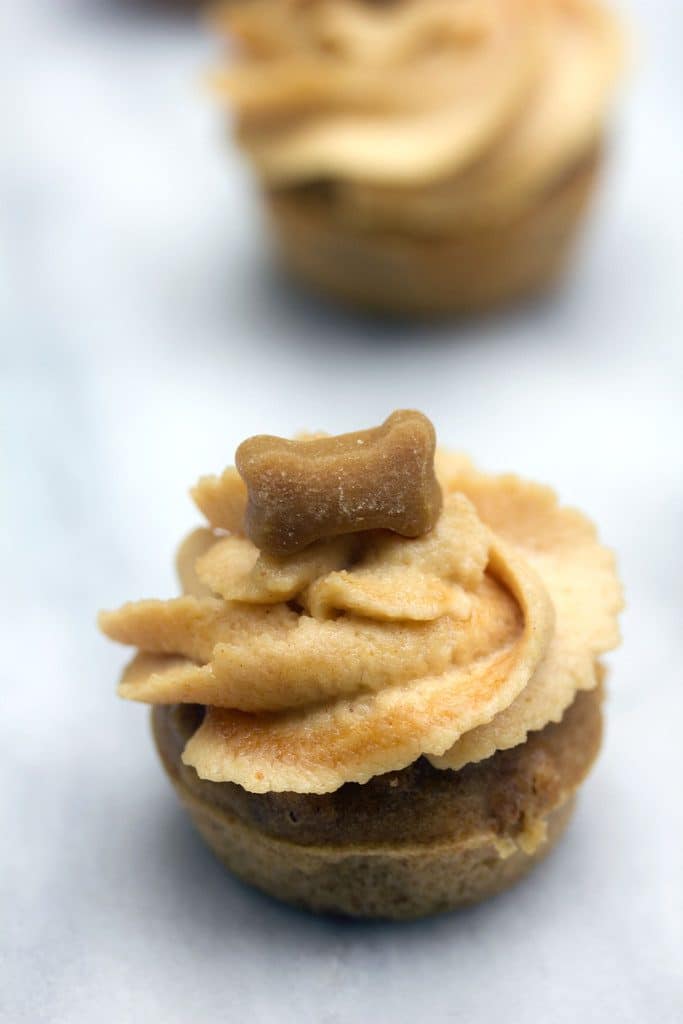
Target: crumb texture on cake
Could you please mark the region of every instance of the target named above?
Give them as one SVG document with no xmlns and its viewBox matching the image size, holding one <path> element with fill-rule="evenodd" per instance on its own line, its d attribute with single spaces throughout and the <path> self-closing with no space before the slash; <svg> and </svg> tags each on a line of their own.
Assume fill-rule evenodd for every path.
<svg viewBox="0 0 683 1024">
<path fill-rule="evenodd" d="M 212 850 L 233 874 L 279 900 L 319 913 L 334 913 L 352 917 L 407 920 L 444 912 L 492 897 L 516 882 L 549 853 L 566 828 L 574 808 L 573 797 L 553 812 L 544 824 L 542 841 L 529 853 L 517 845 L 503 857 L 494 840 L 469 847 L 450 843 L 393 850 L 389 848 L 358 851 L 296 846 L 272 838 L 197 802 L 183 790 L 178 793 L 197 829 Z"/>
<path fill-rule="evenodd" d="M 203 781 L 181 759 L 182 748 L 201 720 L 203 708 L 188 705 L 158 706 L 153 709 L 153 730 L 162 763 L 199 832 L 222 861 L 240 877 L 275 897 L 315 911 L 403 919 L 444 911 L 491 896 L 515 882 L 550 851 L 571 816 L 576 792 L 600 747 L 602 687 L 578 695 L 560 722 L 530 735 L 526 743 L 456 772 L 435 770 L 424 758 L 404 770 L 375 778 L 365 785 L 347 784 L 338 791 L 323 795 L 286 793 L 251 794 L 238 785 Z"/>
</svg>

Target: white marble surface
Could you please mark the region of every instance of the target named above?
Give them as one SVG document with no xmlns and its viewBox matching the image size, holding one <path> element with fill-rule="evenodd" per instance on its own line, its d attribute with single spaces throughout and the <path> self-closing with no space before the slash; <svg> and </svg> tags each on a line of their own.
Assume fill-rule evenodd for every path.
<svg viewBox="0 0 683 1024">
<path fill-rule="evenodd" d="M 24 0 L 2 6 L 1 266 L 2 397 L 3 819 L 0 846 L 0 1018 L 5 1022 L 184 1024 L 189 1021 L 314 1022 L 415 1021 L 613 1022 L 673 1024 L 683 1018 L 681 727 L 681 617 L 682 255 L 679 46 L 683 16 L 678 0 L 631 3 L 645 37 L 642 72 L 623 108 L 608 178 L 575 275 L 554 301 L 486 323 L 430 328 L 392 328 L 339 315 L 289 292 L 267 271 L 246 174 L 225 145 L 219 119 L 198 85 L 213 45 L 187 18 L 142 12 L 132 0 Z M 556 484 L 565 499 L 589 509 L 620 556 L 628 597 L 623 649 L 611 657 L 609 725 L 603 756 L 585 791 L 566 841 L 530 879 L 493 902 L 457 915 L 399 927 L 318 920 L 276 905 L 227 877 L 189 828 L 154 760 L 144 709 L 114 699 L 114 682 L 125 655 L 94 631 L 95 611 L 130 597 L 171 594 L 173 545 L 196 520 L 185 490 L 199 472 L 220 469 L 247 433 L 322 426 L 334 431 L 374 422 L 398 405 L 421 406 L 433 416 L 443 441 L 470 450 L 484 467 L 513 469 Z"/>
</svg>

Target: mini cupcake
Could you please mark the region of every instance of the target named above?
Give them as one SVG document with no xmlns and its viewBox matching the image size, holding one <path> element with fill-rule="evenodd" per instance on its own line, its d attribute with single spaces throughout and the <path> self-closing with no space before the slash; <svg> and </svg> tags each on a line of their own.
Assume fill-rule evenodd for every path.
<svg viewBox="0 0 683 1024">
<path fill-rule="evenodd" d="M 367 917 L 409 918 L 441 911 L 487 897 L 514 882 L 550 850 L 569 820 L 576 793 L 600 748 L 602 691 L 600 655 L 617 644 L 621 593 L 611 553 L 599 544 L 592 524 L 577 510 L 562 508 L 550 489 L 509 476 L 483 475 L 462 455 L 434 452 L 434 429 L 420 413 L 398 412 L 378 428 L 356 434 L 293 441 L 254 437 L 238 448 L 236 469 L 201 479 L 191 493 L 209 524 L 190 534 L 179 550 L 180 598 L 136 602 L 100 616 L 100 626 L 110 638 L 139 648 L 120 682 L 120 696 L 151 704 L 155 742 L 170 781 L 203 837 L 232 872 L 275 897 L 313 910 Z"/>
<path fill-rule="evenodd" d="M 602 160 L 604 125 L 622 58 L 621 36 L 614 19 L 592 0 L 253 0 L 219 9 L 216 20 L 232 42 L 229 68 L 215 75 L 215 88 L 235 113 L 237 138 L 258 173 L 281 259 L 295 277 L 349 304 L 392 314 L 427 315 L 486 309 L 548 288 L 564 270 Z"/>
</svg>

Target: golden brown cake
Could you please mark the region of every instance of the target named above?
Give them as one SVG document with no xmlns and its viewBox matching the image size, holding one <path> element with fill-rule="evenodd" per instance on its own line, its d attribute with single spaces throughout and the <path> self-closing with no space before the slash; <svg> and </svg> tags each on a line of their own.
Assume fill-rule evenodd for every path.
<svg viewBox="0 0 683 1024">
<path fill-rule="evenodd" d="M 350 304 L 388 313 L 426 315 L 486 309 L 549 287 L 564 269 L 600 167 L 604 126 L 622 59 L 621 31 L 597 0 L 361 0 L 253 0 L 248 4 L 220 8 L 215 20 L 231 41 L 229 67 L 215 75 L 215 88 L 235 115 L 237 137 L 259 177 L 281 259 L 296 277 Z"/>
<path fill-rule="evenodd" d="M 292 441 L 260 436 L 239 447 L 236 469 L 201 479 L 191 493 L 208 522 L 182 543 L 178 560 L 183 596 L 166 601 L 144 600 L 101 615 L 100 626 L 110 638 L 139 648 L 120 681 L 120 695 L 152 704 L 155 741 L 166 771 L 202 836 L 233 872 L 276 897 L 319 911 L 398 918 L 434 913 L 483 898 L 512 883 L 550 849 L 569 819 L 577 791 L 601 744 L 602 654 L 617 644 L 621 593 L 611 553 L 599 544 L 593 526 L 580 512 L 560 506 L 550 489 L 512 477 L 483 475 L 464 457 L 434 450 L 434 429 L 420 413 L 398 412 L 373 431 Z"/>
</svg>

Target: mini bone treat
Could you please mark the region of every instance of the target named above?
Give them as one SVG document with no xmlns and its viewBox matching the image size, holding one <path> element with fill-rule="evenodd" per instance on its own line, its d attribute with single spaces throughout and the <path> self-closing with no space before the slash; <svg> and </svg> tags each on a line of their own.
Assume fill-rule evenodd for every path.
<svg viewBox="0 0 683 1024">
<path fill-rule="evenodd" d="M 264 435 L 253 437 L 242 443 L 236 453 L 236 465 L 247 486 L 248 496 L 245 527 L 249 538 L 264 552 L 281 555 L 297 552 L 316 541 L 372 529 L 387 529 L 406 537 L 416 537 L 431 530 L 441 509 L 441 491 L 434 473 L 435 432 L 426 416 L 416 411 L 396 411 L 380 427 L 338 436 L 295 441 Z"/>
<path fill-rule="evenodd" d="M 237 451 L 237 467 L 201 479 L 191 493 L 208 522 L 182 542 L 177 558 L 182 596 L 128 603 L 99 617 L 106 636 L 137 649 L 118 686 L 121 697 L 151 704 L 154 737 L 165 771 L 199 831 L 233 873 L 278 898 L 312 909 L 366 917 L 408 918 L 449 909 L 483 898 L 511 884 L 550 850 L 570 818 L 574 798 L 600 747 L 602 654 L 617 644 L 621 593 L 612 554 L 599 543 L 594 526 L 579 511 L 561 506 L 550 489 L 509 475 L 493 476 L 478 471 L 466 457 L 435 450 L 433 426 L 421 413 L 397 411 L 379 427 L 353 434 L 288 441 L 263 435 L 244 442 Z"/>
</svg>

